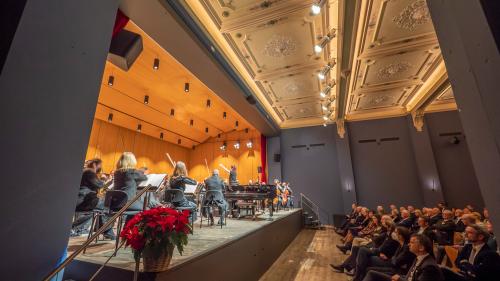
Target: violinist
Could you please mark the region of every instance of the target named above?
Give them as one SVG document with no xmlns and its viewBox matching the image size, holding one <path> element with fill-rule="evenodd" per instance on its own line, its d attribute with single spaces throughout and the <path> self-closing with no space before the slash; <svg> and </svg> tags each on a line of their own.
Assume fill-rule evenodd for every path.
<svg viewBox="0 0 500 281">
<path fill-rule="evenodd" d="M 75 211 L 81 213 L 82 212 L 89 212 L 95 209 L 103 209 L 104 205 L 104 199 L 97 196 L 98 192 L 105 186 L 105 183 L 99 179 L 98 174 L 100 174 L 102 170 L 102 160 L 97 158 L 85 161 L 85 167 L 83 171 L 78 195 L 77 204 Z M 90 225 L 89 224 L 92 218 L 92 214 L 87 213 L 82 215 L 80 214 L 78 216 L 72 225 L 71 235 L 75 236 L 84 234 L 88 234 Z M 111 227 L 104 232 L 104 237 L 110 239 L 116 238 Z M 104 224 L 108 218 L 100 216 L 99 225 Z"/>
</svg>

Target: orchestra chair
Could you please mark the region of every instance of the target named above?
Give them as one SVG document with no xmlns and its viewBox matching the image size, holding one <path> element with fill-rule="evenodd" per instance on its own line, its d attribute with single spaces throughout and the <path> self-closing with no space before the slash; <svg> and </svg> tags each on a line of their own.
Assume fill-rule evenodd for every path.
<svg viewBox="0 0 500 281">
<path fill-rule="evenodd" d="M 89 230 L 89 232 L 87 236 L 87 240 L 89 240 L 92 235 L 95 231 L 95 228 L 98 221 L 99 216 L 103 215 L 102 214 L 102 210 L 94 209 L 95 210 L 85 211 L 79 211 L 75 212 L 74 219 L 75 221 L 78 217 L 83 216 L 92 215 L 91 224 Z M 98 236 L 95 241 L 96 244 L 98 241 Z M 86 250 L 86 247 L 83 251 L 84 254 Z"/>
<path fill-rule="evenodd" d="M 194 230 L 194 213 L 196 212 L 196 208 L 194 211 L 191 207 L 176 207 L 174 203 L 181 202 L 184 200 L 184 194 L 182 190 L 176 189 L 166 189 L 164 199 L 166 203 L 170 203 L 171 207 L 179 211 L 189 210 L 191 219 L 190 220 L 191 234 L 193 234 Z"/>
<path fill-rule="evenodd" d="M 104 210 L 102 214 L 106 214 L 110 216 L 110 217 L 114 215 L 127 203 L 128 199 L 128 195 L 124 191 L 118 190 L 107 190 L 104 203 Z M 141 212 L 143 210 L 127 210 L 120 215 L 118 219 L 117 230 L 115 244 L 115 250 L 114 255 L 115 257 L 117 252 L 120 240 L 120 235 L 122 228 L 123 222 L 124 224 L 123 218 L 127 216 L 133 216 Z"/>
<path fill-rule="evenodd" d="M 206 191 L 205 196 L 202 202 L 201 210 L 200 223 L 200 228 L 202 227 L 204 210 L 207 217 L 207 226 L 210 223 L 209 214 L 212 213 L 212 207 L 217 207 L 219 210 L 219 214 L 221 217 L 221 221 L 222 219 L 222 208 L 217 205 L 216 201 L 224 201 L 224 197 L 222 192 L 218 190 L 208 190 L 210 191 Z M 225 215 L 224 220 L 224 224 L 221 224 L 221 228 L 222 230 L 223 225 L 227 225 L 227 218 Z M 208 202 L 209 203 L 205 204 L 204 203 L 208 201 Z"/>
</svg>

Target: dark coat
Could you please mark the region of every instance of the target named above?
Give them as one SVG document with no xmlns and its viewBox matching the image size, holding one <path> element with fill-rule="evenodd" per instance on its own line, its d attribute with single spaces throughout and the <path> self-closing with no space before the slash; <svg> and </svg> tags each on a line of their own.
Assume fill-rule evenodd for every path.
<svg viewBox="0 0 500 281">
<path fill-rule="evenodd" d="M 392 258 L 396 252 L 399 246 L 400 246 L 399 242 L 391 238 L 390 235 L 387 235 L 384 241 L 378 249 L 378 253 L 382 253 L 389 258 Z"/>
<path fill-rule="evenodd" d="M 129 202 L 136 196 L 138 188 L 138 184 L 143 181 L 147 180 L 147 176 L 143 174 L 143 172 L 138 170 L 132 169 L 125 169 L 123 170 L 119 170 L 115 171 L 114 176 L 114 185 L 113 190 L 119 190 L 123 191 L 127 194 Z M 129 210 L 142 210 L 144 202 L 141 198 L 132 204 L 129 208 Z"/>
<path fill-rule="evenodd" d="M 432 256 L 428 255 L 417 267 L 414 273 L 413 277 L 413 281 L 445 281 L 441 270 Z M 416 258 L 410 270 L 412 270 L 412 267 L 416 264 L 417 259 Z M 408 280 L 408 275 L 402 280 Z"/>
<path fill-rule="evenodd" d="M 412 218 L 410 217 L 409 217 L 405 219 L 401 219 L 398 223 L 395 224 L 398 226 L 404 227 L 408 229 L 411 229 L 413 222 Z"/>
<path fill-rule="evenodd" d="M 397 250 L 393 257 L 391 258 L 391 262 L 392 266 L 397 274 L 404 275 L 406 274 L 413 263 L 415 259 L 415 255 L 411 252 L 410 252 L 408 244 L 403 244 L 405 245 L 400 246 Z"/>
<path fill-rule="evenodd" d="M 453 244 L 453 240 L 455 228 L 455 223 L 451 220 L 440 220 L 440 221 L 433 225 L 432 227 L 437 230 L 436 237 L 437 242 L 441 245 L 451 245 Z"/>
<path fill-rule="evenodd" d="M 93 170 L 89 169 L 85 169 L 82 174 L 81 182 L 79 190 L 77 202 L 76 211 L 89 211 L 94 209 L 98 203 L 99 199 L 98 200 L 97 194 L 98 190 L 104 186 L 104 182 L 98 179 L 97 174 Z"/>
<path fill-rule="evenodd" d="M 488 281 L 498 280 L 500 273 L 500 258 L 498 254 L 494 251 L 486 244 L 482 247 L 480 251 L 476 254 L 473 264 L 467 263 L 472 250 L 472 244 L 466 244 L 459 253 L 455 262 L 455 264 L 460 270 L 469 274 L 469 276 L 473 277 L 473 280 Z"/>
</svg>

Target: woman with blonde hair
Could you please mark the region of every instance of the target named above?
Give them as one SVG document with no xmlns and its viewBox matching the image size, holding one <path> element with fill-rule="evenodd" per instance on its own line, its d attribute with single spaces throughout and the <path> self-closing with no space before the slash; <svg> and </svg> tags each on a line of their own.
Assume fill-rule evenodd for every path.
<svg viewBox="0 0 500 281">
<path fill-rule="evenodd" d="M 174 170 L 172 176 L 169 181 L 171 189 L 175 189 L 182 190 L 184 193 L 187 184 L 191 185 L 195 185 L 198 183 L 193 179 L 189 178 L 188 175 L 186 166 L 184 162 L 179 161 L 175 163 Z M 192 211 L 192 212 L 196 213 L 196 205 L 194 202 L 190 201 L 184 197 L 181 201 L 173 202 L 175 207 L 189 207 Z"/>
<path fill-rule="evenodd" d="M 127 195 L 129 201 L 133 199 L 137 194 L 138 184 L 143 181 L 147 180 L 147 177 L 143 171 L 136 169 L 137 162 L 136 158 L 134 154 L 130 152 L 124 152 L 120 157 L 116 165 L 116 170 L 114 173 L 114 190 L 119 190 L 124 191 Z M 127 210 L 142 210 L 144 202 L 144 197 L 142 197 L 135 201 Z M 149 207 L 154 207 L 160 204 L 152 197 L 149 203 Z"/>
</svg>

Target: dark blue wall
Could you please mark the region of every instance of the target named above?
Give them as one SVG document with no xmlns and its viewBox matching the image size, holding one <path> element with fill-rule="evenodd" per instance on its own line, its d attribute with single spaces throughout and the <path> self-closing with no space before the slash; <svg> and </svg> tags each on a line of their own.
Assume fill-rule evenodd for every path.
<svg viewBox="0 0 500 281">
<path fill-rule="evenodd" d="M 398 204 L 414 204 L 419 206 L 423 204 L 423 199 L 410 137 L 408 125 L 406 118 L 390 118 L 378 120 L 349 123 L 350 145 L 358 203 L 370 207 L 375 207 L 379 204 L 387 205 L 391 203 Z M 392 141 L 381 141 L 382 138 L 398 137 L 400 139 Z M 362 143 L 358 141 L 374 139 L 377 141 Z"/>
<path fill-rule="evenodd" d="M 337 158 L 337 154 L 335 140 L 337 136 L 335 126 L 322 127 L 321 125 L 316 127 L 311 127 L 283 130 L 281 136 L 281 152 L 282 174 L 283 180 L 291 183 L 294 193 L 298 199 L 300 193 L 303 193 L 310 198 L 324 210 L 321 213 L 321 218 L 323 222 L 331 222 L 332 214 L 338 214 L 343 213 L 343 207 Z M 307 147 L 295 148 L 291 148 L 298 145 L 304 145 Z M 324 144 L 324 146 L 311 146 L 311 144 Z"/>
<path fill-rule="evenodd" d="M 484 204 L 474 170 L 467 143 L 467 138 L 463 135 L 463 130 L 457 111 L 428 114 L 424 117 L 428 128 L 431 141 L 445 200 L 451 206 L 458 207 L 462 207 L 468 204 L 478 207 L 483 207 Z M 440 134 L 447 134 L 456 132 L 462 133 L 462 135 L 458 137 L 460 141 L 458 144 L 453 144 L 449 141 L 453 136 L 440 136 Z"/>
</svg>

